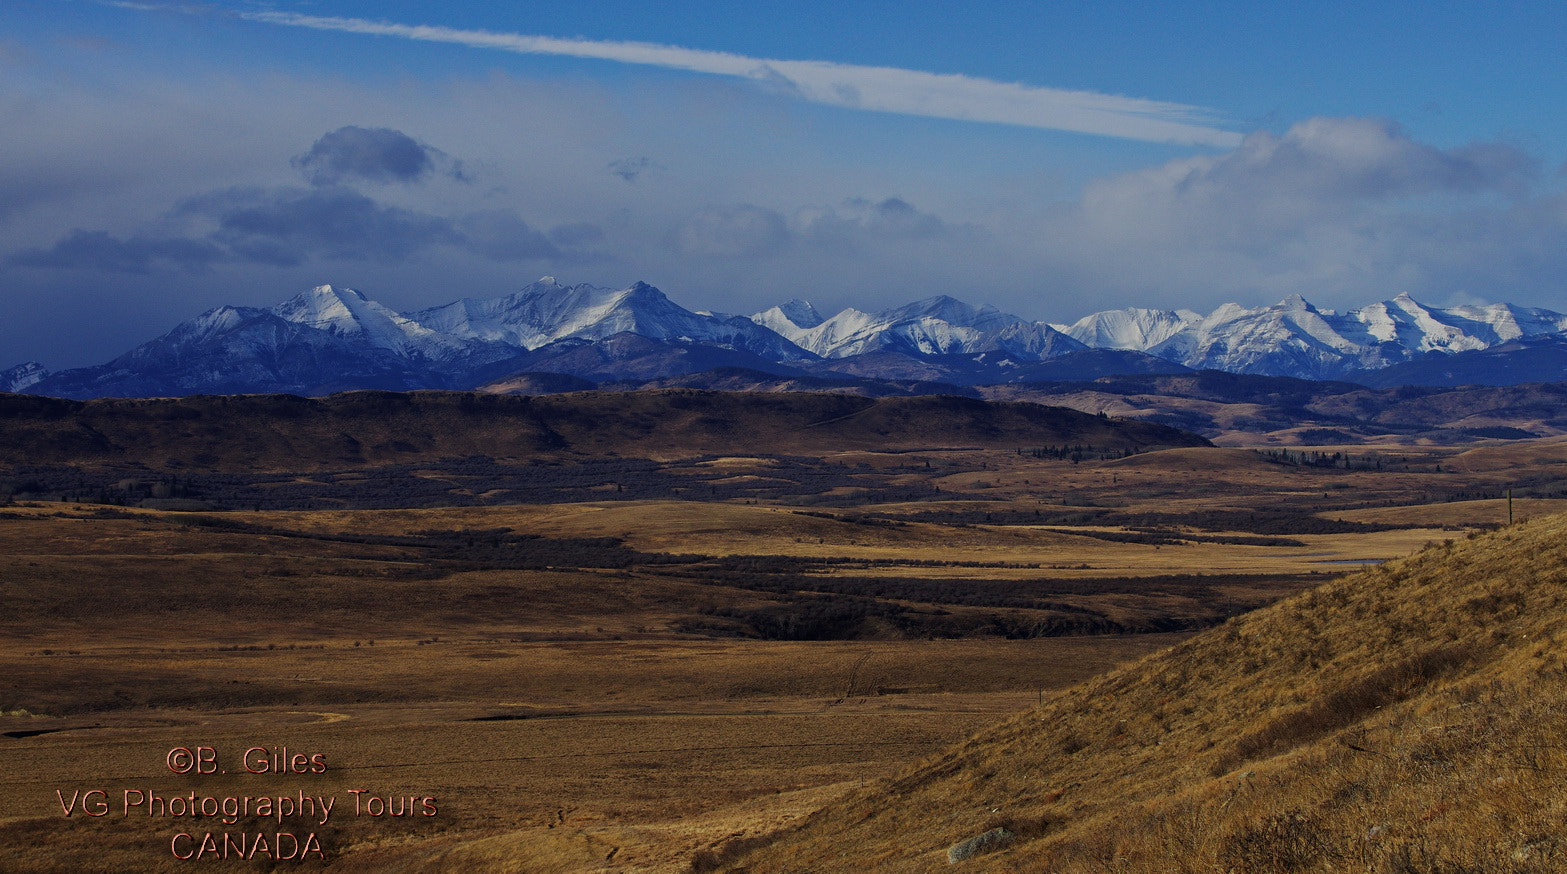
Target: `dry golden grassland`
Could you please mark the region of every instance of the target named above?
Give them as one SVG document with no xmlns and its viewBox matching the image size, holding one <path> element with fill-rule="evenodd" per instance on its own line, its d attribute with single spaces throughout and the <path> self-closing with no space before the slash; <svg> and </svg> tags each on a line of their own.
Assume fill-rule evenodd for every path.
<svg viewBox="0 0 1567 874">
<path fill-rule="evenodd" d="M 92 508 L 46 507 L 0 510 L 1 592 L 7 605 L 0 655 L 7 677 L 0 721 L 5 767 L 0 837 L 9 870 L 179 870 L 168 843 L 189 820 L 64 817 L 55 790 L 190 792 L 227 796 L 305 789 L 352 802 L 352 788 L 441 798 L 438 816 L 420 822 L 339 818 L 320 831 L 336 868 L 376 870 L 389 855 L 441 851 L 482 860 L 486 834 L 530 834 L 520 870 L 580 870 L 585 858 L 614 849 L 622 867 L 683 871 L 693 853 L 741 830 L 766 831 L 853 785 L 945 745 L 1054 689 L 1179 639 L 1169 635 L 1021 640 L 765 641 L 673 634 L 668 624 L 707 602 L 747 605 L 759 597 L 640 573 L 571 568 L 528 571 L 469 570 L 434 576 L 398 547 L 245 533 L 184 523 L 179 515 L 140 510 L 105 518 Z M 172 748 L 202 744 L 234 756 L 254 745 L 324 754 L 327 775 L 185 778 L 168 773 L 162 758 Z M 235 514 L 277 528 L 418 530 L 520 523 L 537 508 L 505 511 L 434 511 L 343 514 Z"/>
<path fill-rule="evenodd" d="M 1421 655 L 1422 619 L 1374 634 L 1356 625 L 1394 615 L 1377 570 L 1278 607 L 1307 630 L 1278 630 L 1246 649 L 1260 612 L 1182 645 L 1160 692 L 1134 697 L 1130 668 L 1069 692 L 1060 691 L 1188 638 L 1191 633 L 1083 634 L 1092 628 L 1196 629 L 1326 580 L 1347 561 L 1392 559 L 1496 518 L 1498 501 L 1428 504 L 1441 489 L 1491 490 L 1551 474 L 1559 453 L 1548 448 L 1481 451 L 1411 450 L 1410 470 L 1333 470 L 1269 461 L 1242 449 L 1181 449 L 1120 459 L 1042 460 L 1011 450 L 835 453 L 833 463 L 948 493 L 902 502 L 603 501 L 420 509 L 182 513 L 41 502 L 0 508 L 0 868 L 25 871 L 184 870 L 168 847 L 174 832 L 228 828 L 209 821 L 63 816 L 57 790 L 196 792 L 226 796 L 319 791 L 351 806 L 350 789 L 438 798 L 435 817 L 335 817 L 320 830 L 331 870 L 679 871 L 722 864 L 750 842 L 809 821 L 806 830 L 759 851 L 757 870 L 835 867 L 924 870 L 954 841 L 995 820 L 1034 840 L 990 860 L 1026 870 L 1051 870 L 1054 837 L 1076 821 L 1107 841 L 1112 776 L 1125 771 L 1136 821 L 1172 822 L 1157 799 L 1277 785 L 1272 768 L 1317 692 L 1333 698 L 1338 680 L 1299 673 L 1315 661 L 1353 677 Z M 179 746 L 211 746 L 231 761 L 252 745 L 323 755 L 326 774 L 176 776 L 163 757 Z M 734 455 L 670 461 L 669 470 L 717 472 L 746 481 L 784 475 L 776 458 Z M 1297 524 L 1317 518 L 1395 526 L 1279 535 L 1213 526 L 1284 511 Z M 1054 702 L 991 734 L 1012 745 L 991 760 L 992 739 L 939 751 L 1055 693 Z M 1113 868 L 1164 826 L 1138 825 L 1140 838 L 1091 851 Z M 1237 859 L 1220 829 L 1210 851 L 1164 844 L 1145 852 Z M 1520 519 L 1555 507 L 1550 500 L 1516 501 Z M 886 782 L 921 758 L 943 763 L 918 775 Z M 1178 730 L 1183 758 L 1158 758 Z M 1432 582 L 1419 609 L 1443 611 Z M 1017 801 L 1045 783 L 1054 800 Z M 528 552 L 537 542 L 568 544 L 559 552 Z M 907 800 L 877 811 L 882 791 Z M 1450 626 L 1472 607 L 1447 605 Z M 1329 641 L 1299 656 L 1300 640 Z"/>
<path fill-rule="evenodd" d="M 1554 516 L 1425 549 L 1415 557 L 1361 572 L 1247 615 L 1170 649 L 1076 687 L 883 783 L 851 794 L 752 852 L 719 854 L 735 871 L 926 871 L 946 864 L 949 847 L 998 827 L 1012 833 L 1005 846 L 963 863 L 973 871 L 1475 871 L 1554 872 L 1567 865 L 1561 828 L 1566 812 L 1567 651 L 1561 633 L 1567 614 L 1567 518 Z"/>
</svg>

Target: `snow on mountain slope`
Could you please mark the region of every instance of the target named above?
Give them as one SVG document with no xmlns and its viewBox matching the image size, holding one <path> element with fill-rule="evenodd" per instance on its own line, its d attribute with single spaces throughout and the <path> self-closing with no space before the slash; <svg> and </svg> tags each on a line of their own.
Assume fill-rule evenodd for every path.
<svg viewBox="0 0 1567 874">
<path fill-rule="evenodd" d="M 1492 345 L 1519 339 L 1527 339 L 1567 332 L 1567 316 L 1540 308 L 1519 307 L 1508 303 L 1485 305 L 1456 306 L 1437 311 L 1446 319 L 1464 326 L 1470 334 L 1490 341 Z"/>
<path fill-rule="evenodd" d="M 355 388 L 409 389 L 457 387 L 480 369 L 514 357 L 518 350 L 502 344 L 453 336 L 426 328 L 353 290 L 324 285 L 308 290 L 272 308 L 219 306 L 102 365 L 59 372 L 39 381 L 36 390 L 68 397 L 180 395 L 198 393 L 291 392 L 311 394 Z"/>
<path fill-rule="evenodd" d="M 823 323 L 825 319 L 808 300 L 792 299 L 783 304 L 775 306 L 765 311 L 749 316 L 752 321 L 776 332 L 798 344 L 798 337 Z"/>
<path fill-rule="evenodd" d="M 108 396 L 170 396 L 203 393 L 293 392 L 310 394 L 342 388 L 423 388 L 440 386 L 425 375 L 425 368 L 388 350 L 373 347 L 361 339 L 285 319 L 271 309 L 223 306 L 197 317 L 103 365 L 58 372 L 34 386 L 39 393 L 81 398 Z"/>
<path fill-rule="evenodd" d="M 1217 369 L 1231 372 L 1324 378 L 1341 372 L 1347 360 L 1358 360 L 1365 348 L 1340 334 L 1331 320 L 1332 313 L 1323 314 L 1297 294 L 1272 306 L 1249 310 L 1230 304 L 1221 307 L 1208 316 L 1188 325 L 1148 350 L 1154 355 L 1198 369 Z"/>
<path fill-rule="evenodd" d="M 887 349 L 919 355 L 941 355 L 1002 349 L 1034 359 L 1083 347 L 1045 324 L 1029 322 L 991 306 L 975 307 L 944 294 L 874 314 L 848 308 L 808 329 L 789 318 L 796 330 L 786 334 L 801 346 L 822 357 L 836 359 Z M 782 305 L 752 317 L 773 324 L 788 315 Z"/>
<path fill-rule="evenodd" d="M 1069 326 L 1051 326 L 1092 348 L 1142 351 L 1157 345 L 1188 325 L 1202 319 L 1201 315 L 1189 310 L 1160 310 L 1144 308 L 1129 308 L 1096 313 L 1086 316 Z"/>
<path fill-rule="evenodd" d="M 1332 379 L 1350 372 L 1387 367 L 1432 351 L 1450 353 L 1486 349 L 1509 340 L 1558 334 L 1567 329 L 1567 317 L 1550 311 L 1502 304 L 1441 309 L 1425 306 L 1404 293 L 1393 299 L 1342 312 L 1317 308 L 1297 294 L 1272 306 L 1248 309 L 1232 303 L 1223 305 L 1202 318 L 1188 311 L 1161 311 L 1132 308 L 1092 314 L 1067 327 L 1068 334 L 1092 347 L 1143 351 L 1186 366 L 1233 372 Z"/>
<path fill-rule="evenodd" d="M 970 351 L 984 352 L 1003 351 L 1026 360 L 1045 360 L 1073 352 L 1085 350 L 1089 347 L 1080 341 L 1063 333 L 1051 326 L 1038 322 L 1029 323 L 1017 322 L 985 335 Z"/>
<path fill-rule="evenodd" d="M 533 349 L 568 335 L 586 321 L 585 313 L 591 311 L 603 312 L 614 291 L 586 284 L 562 285 L 552 276 L 547 276 L 510 295 L 485 299 L 466 298 L 441 306 L 409 313 L 409 318 L 432 329 L 458 336 L 497 341 L 527 349 Z"/>
<path fill-rule="evenodd" d="M 879 315 L 892 324 L 921 320 L 942 321 L 953 325 L 973 328 L 982 332 L 996 331 L 1008 325 L 1026 321 L 1017 316 L 1006 313 L 988 304 L 978 307 L 973 306 L 947 295 L 939 295 L 885 311 Z"/>
<path fill-rule="evenodd" d="M 15 393 L 24 392 L 47 376 L 48 372 L 43 365 L 37 362 L 26 362 L 0 371 L 0 392 Z"/>
<path fill-rule="evenodd" d="M 850 307 L 843 310 L 814 327 L 797 333 L 791 338 L 796 344 L 821 357 L 834 358 L 855 353 L 839 351 L 853 344 L 863 344 L 876 329 L 879 323 L 876 316 Z"/>
<path fill-rule="evenodd" d="M 466 341 L 479 338 L 464 338 L 432 329 L 367 298 L 358 290 L 322 285 L 300 294 L 270 310 L 284 320 L 361 342 L 370 347 L 385 350 L 403 357 L 425 357 L 435 361 L 470 356 L 474 350 L 474 344 Z"/>
<path fill-rule="evenodd" d="M 552 277 L 545 277 L 514 294 L 487 300 L 465 299 L 447 305 L 407 314 L 415 322 L 455 336 L 498 341 L 530 350 L 567 337 L 598 340 L 622 333 L 632 333 L 653 339 L 706 343 L 785 360 L 811 357 L 779 334 L 744 317 L 694 313 L 672 302 L 658 289 L 641 281 L 619 291 L 582 284 L 564 287 Z"/>
<path fill-rule="evenodd" d="M 1378 355 L 1364 357 L 1363 366 L 1374 367 L 1396 363 L 1427 351 L 1458 352 L 1482 349 L 1521 335 L 1517 327 L 1501 330 L 1482 319 L 1468 318 L 1444 310 L 1429 308 L 1415 301 L 1405 292 L 1392 299 L 1351 310 L 1339 318 L 1342 334 L 1365 347 L 1380 346 Z"/>
</svg>

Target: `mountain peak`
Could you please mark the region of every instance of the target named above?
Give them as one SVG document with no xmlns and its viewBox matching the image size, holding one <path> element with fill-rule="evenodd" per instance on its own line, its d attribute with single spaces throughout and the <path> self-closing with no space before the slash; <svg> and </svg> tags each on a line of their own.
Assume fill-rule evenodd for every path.
<svg viewBox="0 0 1567 874">
<path fill-rule="evenodd" d="M 273 309 L 274 313 L 288 321 L 319 327 L 335 326 L 346 328 L 358 322 L 360 313 L 368 306 L 375 306 L 361 293 L 351 288 L 337 288 L 327 283 L 298 294 Z"/>
<path fill-rule="evenodd" d="M 599 342 L 622 332 L 647 338 L 702 343 L 790 360 L 807 357 L 803 351 L 775 333 L 742 318 L 692 312 L 671 301 L 659 288 L 640 280 L 620 289 L 596 287 L 588 284 L 562 285 L 553 277 L 545 277 L 510 296 L 487 300 L 466 300 L 406 315 L 415 323 L 462 338 L 499 342 L 530 351 L 567 338 Z"/>
<path fill-rule="evenodd" d="M 1069 336 L 1092 347 L 1121 350 L 1144 350 L 1154 347 L 1190 324 L 1200 321 L 1202 316 L 1189 310 L 1173 311 L 1134 307 L 1120 310 L 1103 311 L 1083 317 L 1073 324 L 1058 329 Z"/>
<path fill-rule="evenodd" d="M 665 294 L 655 286 L 639 280 L 613 297 L 621 305 L 629 306 L 641 310 L 651 307 L 655 310 L 662 310 L 668 307 L 674 307 L 685 311 L 669 300 Z"/>
<path fill-rule="evenodd" d="M 311 296 L 315 297 L 340 300 L 346 298 L 350 298 L 361 301 L 368 300 L 363 293 L 354 288 L 338 287 L 328 283 L 311 288 L 308 292 L 304 292 L 295 297 Z"/>
<path fill-rule="evenodd" d="M 1026 321 L 1004 312 L 989 304 L 976 307 L 946 294 L 939 294 L 894 309 L 876 313 L 877 317 L 897 322 L 927 318 L 937 319 L 957 326 L 977 328 L 983 330 L 998 330 L 1010 323 Z"/>
<path fill-rule="evenodd" d="M 562 285 L 554 275 L 546 275 L 520 289 L 513 297 L 523 297 L 555 294 L 567 290 L 567 286 Z"/>
<path fill-rule="evenodd" d="M 807 330 L 817 327 L 826 320 L 811 302 L 798 298 L 793 298 L 763 312 L 752 315 L 752 320 L 778 331 L 785 333 L 780 328 L 787 328 L 791 326 L 796 329 Z"/>
<path fill-rule="evenodd" d="M 288 322 L 347 338 L 356 338 L 359 342 L 401 356 L 439 357 L 466 349 L 467 340 L 446 335 L 399 314 L 353 289 L 322 285 L 300 294 L 270 310 L 271 314 Z"/>
<path fill-rule="evenodd" d="M 916 301 L 898 310 L 914 313 L 938 315 L 947 314 L 955 315 L 962 314 L 967 315 L 974 312 L 979 312 L 974 307 L 946 294 L 940 294 Z"/>
</svg>

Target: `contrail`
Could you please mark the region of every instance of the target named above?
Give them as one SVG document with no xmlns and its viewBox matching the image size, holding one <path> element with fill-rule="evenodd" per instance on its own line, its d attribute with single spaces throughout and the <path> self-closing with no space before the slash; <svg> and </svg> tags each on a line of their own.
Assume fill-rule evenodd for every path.
<svg viewBox="0 0 1567 874">
<path fill-rule="evenodd" d="M 691 71 L 756 81 L 816 103 L 852 109 L 1059 130 L 1137 140 L 1201 146 L 1231 148 L 1239 144 L 1242 135 L 1219 128 L 1212 112 L 1189 105 L 1097 93 L 1032 86 L 962 75 L 804 60 L 778 60 L 650 43 L 584 40 L 279 12 L 241 12 L 238 18 L 277 25 L 390 37 L 520 53 L 578 57 Z M 191 7 L 119 1 L 113 5 L 139 9 L 187 10 Z"/>
</svg>

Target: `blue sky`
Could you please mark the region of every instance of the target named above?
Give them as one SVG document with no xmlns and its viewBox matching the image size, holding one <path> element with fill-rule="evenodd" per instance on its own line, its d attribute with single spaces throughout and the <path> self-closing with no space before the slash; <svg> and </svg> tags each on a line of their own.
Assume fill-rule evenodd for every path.
<svg viewBox="0 0 1567 874">
<path fill-rule="evenodd" d="M 1298 292 L 1322 307 L 1345 308 L 1408 292 L 1433 305 L 1504 300 L 1567 311 L 1567 61 L 1567 5 L 1435 3 L 1031 3 L 549 4 L 7 0 L 0 12 L 0 366 L 36 359 L 53 368 L 100 362 L 217 304 L 270 305 L 320 282 L 349 285 L 403 310 L 506 293 L 544 274 L 618 287 L 646 279 L 689 307 L 748 313 L 792 297 L 871 310 L 941 293 L 1054 322 L 1121 305 L 1206 310 L 1226 301 L 1258 306 Z"/>
</svg>

